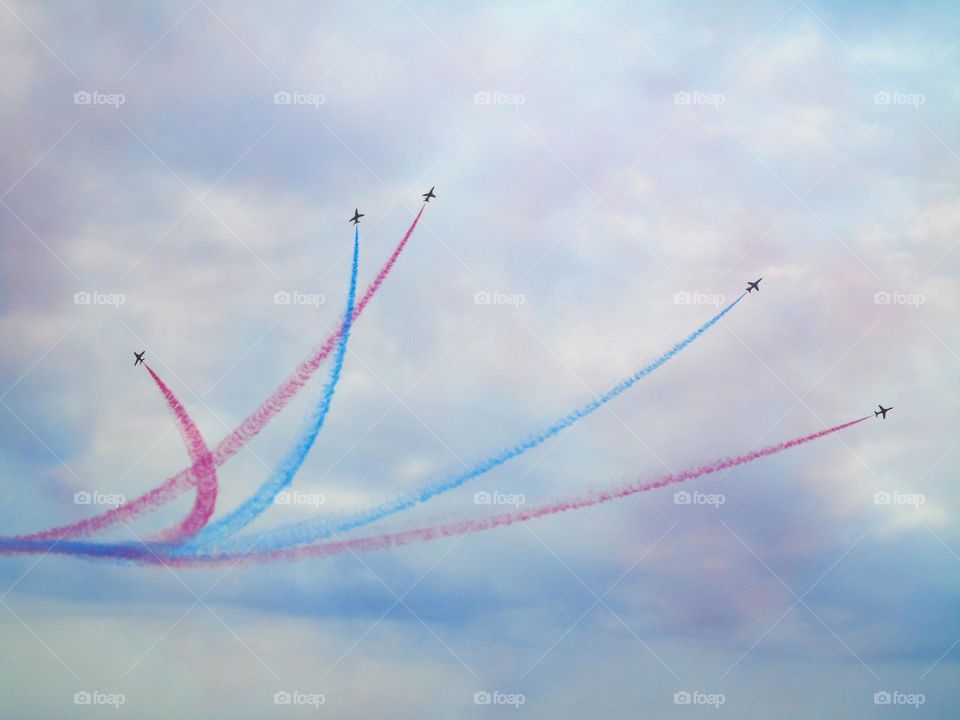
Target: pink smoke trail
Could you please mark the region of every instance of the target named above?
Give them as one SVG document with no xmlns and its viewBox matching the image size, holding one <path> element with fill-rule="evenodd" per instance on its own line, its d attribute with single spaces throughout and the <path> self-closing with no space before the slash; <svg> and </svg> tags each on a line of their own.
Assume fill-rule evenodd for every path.
<svg viewBox="0 0 960 720">
<path fill-rule="evenodd" d="M 178 429 L 183 439 L 196 472 L 197 481 L 196 486 L 197 492 L 194 505 L 190 513 L 179 525 L 160 534 L 157 539 L 164 542 L 176 542 L 193 536 L 205 526 L 214 512 L 218 489 L 218 479 L 209 449 L 201 433 L 182 404 L 175 395 L 150 366 L 145 364 L 147 370 L 155 382 L 175 417 Z"/>
<path fill-rule="evenodd" d="M 271 551 L 253 551 L 247 554 L 235 553 L 171 559 L 163 556 L 143 557 L 143 561 L 180 566 L 264 562 L 275 560 L 294 560 L 309 557 L 328 557 L 350 552 L 367 552 L 449 537 L 482 532 L 531 520 L 606 503 L 610 501 L 688 481 L 746 464 L 816 440 L 854 426 L 873 417 L 869 415 L 861 418 L 804 436 L 772 445 L 734 457 L 716 460 L 698 467 L 645 482 L 635 480 L 627 484 L 555 501 L 534 508 L 513 511 L 482 518 L 456 521 L 440 525 L 363 538 L 350 539 Z"/>
<path fill-rule="evenodd" d="M 716 460 L 692 469 L 645 482 L 638 480 L 566 499 L 556 500 L 534 508 L 370 537 L 267 550 L 257 550 L 255 542 L 248 552 L 202 553 L 187 556 L 170 553 L 176 548 L 155 543 L 101 543 L 72 540 L 55 540 L 39 541 L 20 538 L 0 538 L 0 555 L 48 553 L 52 554 L 131 561 L 147 565 L 203 567 L 226 564 L 232 565 L 268 562 L 275 560 L 294 560 L 310 557 L 328 557 L 350 552 L 367 552 L 485 531 L 526 521 L 610 502 L 617 499 L 687 481 L 752 462 L 816 440 L 854 426 L 873 417 L 869 415 L 864 417 L 804 436 L 772 445 L 731 458 Z"/>
<path fill-rule="evenodd" d="M 279 386 L 257 409 L 220 441 L 211 454 L 213 467 L 219 467 L 229 460 L 265 427 L 307 383 L 336 346 L 343 331 L 342 322 L 340 327 Z M 88 536 L 162 506 L 195 485 L 203 468 L 196 463 L 170 477 L 158 486 L 137 498 L 104 513 L 75 523 L 16 537 L 22 540 L 56 539 Z M 417 214 L 402 239 L 357 304 L 352 317 L 356 320 L 387 278 L 407 244 L 425 208 L 425 204 Z"/>
</svg>

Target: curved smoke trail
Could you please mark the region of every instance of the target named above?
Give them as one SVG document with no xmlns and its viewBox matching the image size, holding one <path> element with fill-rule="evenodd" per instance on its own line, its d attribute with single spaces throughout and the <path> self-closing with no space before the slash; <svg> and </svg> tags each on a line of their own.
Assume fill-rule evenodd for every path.
<svg viewBox="0 0 960 720">
<path fill-rule="evenodd" d="M 644 482 L 639 480 L 574 497 L 554 501 L 534 508 L 502 513 L 484 518 L 460 521 L 429 527 L 403 531 L 372 537 L 358 538 L 279 550 L 255 552 L 246 557 L 242 555 L 229 556 L 230 560 L 242 562 L 262 562 L 281 559 L 290 560 L 308 557 L 327 557 L 348 552 L 367 552 L 448 537 L 481 532 L 601 504 L 633 495 L 692 480 L 724 470 L 734 468 L 815 440 L 848 428 L 872 417 L 868 415 L 830 428 L 733 457 L 713 461 L 695 468 Z M 197 557 L 198 562 L 229 562 L 227 558 L 214 556 L 207 558 Z"/>
<path fill-rule="evenodd" d="M 602 395 L 562 417 L 544 430 L 481 461 L 465 471 L 441 481 L 403 495 L 374 507 L 346 517 L 312 519 L 288 525 L 254 537 L 238 537 L 216 549 L 223 552 L 237 552 L 256 543 L 258 547 L 273 549 L 311 543 L 336 533 L 345 532 L 374 523 L 382 519 L 408 509 L 459 486 L 500 466 L 547 441 L 623 393 L 639 381 L 661 367 L 692 343 L 734 308 L 745 297 L 743 293 L 713 317 L 661 356 L 639 371 L 620 382 Z"/>
<path fill-rule="evenodd" d="M 278 494 L 290 484 L 305 460 L 323 426 L 331 405 L 342 371 L 353 318 L 358 270 L 359 252 L 358 228 L 355 230 L 351 275 L 341 333 L 329 379 L 324 388 L 321 399 L 310 415 L 297 442 L 275 468 L 268 478 L 251 497 L 226 516 L 209 525 L 182 548 L 186 549 L 222 541 L 248 525 L 269 508 Z"/>
<path fill-rule="evenodd" d="M 197 468 L 196 498 L 192 510 L 180 524 L 160 534 L 159 539 L 170 542 L 175 542 L 194 535 L 205 526 L 214 512 L 218 488 L 218 479 L 209 449 L 201 433 L 182 404 L 175 395 L 150 366 L 145 364 L 147 370 L 167 402 L 175 418 L 178 429 L 183 439 L 193 466 Z"/>
<path fill-rule="evenodd" d="M 307 383 L 334 349 L 343 331 L 342 325 L 329 336 L 317 350 L 300 364 L 296 370 L 249 416 L 220 441 L 212 453 L 213 466 L 219 467 L 229 460 L 264 428 L 293 398 Z M 201 469 L 195 464 L 167 479 L 160 485 L 135 499 L 99 515 L 81 521 L 18 537 L 25 540 L 37 540 L 87 536 L 107 529 L 120 522 L 126 521 L 160 507 L 195 485 Z M 356 305 L 352 320 L 356 320 L 383 284 L 398 260 L 421 217 L 425 204 L 417 214 L 400 242 Z"/>
<path fill-rule="evenodd" d="M 650 481 L 637 480 L 565 499 L 556 500 L 537 507 L 473 519 L 363 538 L 359 538 L 281 549 L 235 553 L 217 553 L 180 557 L 166 553 L 170 549 L 157 545 L 121 543 L 111 544 L 76 541 L 31 541 L 19 539 L 0 540 L 0 554 L 24 554 L 47 553 L 128 560 L 150 565 L 189 566 L 207 567 L 212 565 L 261 563 L 277 560 L 293 560 L 311 557 L 328 557 L 350 552 L 367 552 L 454 536 L 476 533 L 606 503 L 614 500 L 684 482 L 750 463 L 844 430 L 872 418 L 868 415 L 839 425 L 729 458 L 715 460 L 690 470 L 665 475 Z"/>
</svg>

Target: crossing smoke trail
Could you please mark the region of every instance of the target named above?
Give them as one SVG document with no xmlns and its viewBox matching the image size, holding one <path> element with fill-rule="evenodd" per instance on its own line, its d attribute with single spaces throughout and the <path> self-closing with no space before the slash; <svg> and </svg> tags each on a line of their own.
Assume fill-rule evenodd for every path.
<svg viewBox="0 0 960 720">
<path fill-rule="evenodd" d="M 271 505 L 278 494 L 290 484 L 305 460 L 325 422 L 341 375 L 353 318 L 359 258 L 359 229 L 355 227 L 355 234 L 350 282 L 341 333 L 329 379 L 324 388 L 321 399 L 310 415 L 298 441 L 276 467 L 269 477 L 251 497 L 228 515 L 204 528 L 186 547 L 224 540 L 251 523 Z"/>
<path fill-rule="evenodd" d="M 247 556 L 231 556 L 230 560 L 213 556 L 209 560 L 215 562 L 233 561 L 246 562 L 262 562 L 281 559 L 290 560 L 308 557 L 327 557 L 348 552 L 367 552 L 459 535 L 472 534 L 597 505 L 649 491 L 692 480 L 724 470 L 734 468 L 784 451 L 843 430 L 869 419 L 870 415 L 802 437 L 776 444 L 738 456 L 711 462 L 693 469 L 666 475 L 652 481 L 642 482 L 638 480 L 631 483 L 545 504 L 535 508 L 503 513 L 485 518 L 453 522 L 431 527 L 409 530 L 372 537 L 352 539 L 272 551 L 254 552 Z"/>
<path fill-rule="evenodd" d="M 183 557 L 169 555 L 162 546 L 93 543 L 72 540 L 56 541 L 32 541 L 21 539 L 0 539 L 0 554 L 48 553 L 131 560 L 144 564 L 183 567 L 261 563 L 279 560 L 289 561 L 311 557 L 318 558 L 334 556 L 348 552 L 368 552 L 449 537 L 476 533 L 598 505 L 637 494 L 693 480 L 725 470 L 734 468 L 771 456 L 847 429 L 873 417 L 869 415 L 833 427 L 729 458 L 715 460 L 690 470 L 665 475 L 650 481 L 637 480 L 565 499 L 556 500 L 534 508 L 508 512 L 482 518 L 457 521 L 439 525 L 374 536 L 295 547 L 234 553 L 213 553 Z"/>
<path fill-rule="evenodd" d="M 278 387 L 257 409 L 220 441 L 211 454 L 214 467 L 221 466 L 235 455 L 273 419 L 307 383 L 334 349 L 343 331 L 342 325 Z M 105 513 L 74 523 L 18 537 L 27 540 L 34 540 L 88 536 L 160 507 L 195 485 L 202 469 L 195 464 L 167 479 L 160 485 L 137 498 Z M 357 303 L 351 321 L 356 320 L 380 288 L 396 264 L 424 211 L 425 204 L 417 214 L 402 239 Z"/>
<path fill-rule="evenodd" d="M 249 547 L 255 541 L 259 547 L 269 548 L 286 547 L 314 542 L 340 532 L 344 532 L 368 525 L 405 510 L 455 488 L 502 465 L 545 442 L 620 395 L 642 379 L 658 369 L 692 343 L 728 313 L 746 296 L 744 292 L 703 325 L 651 363 L 633 375 L 623 380 L 599 397 L 564 416 L 544 430 L 479 462 L 464 472 L 359 513 L 339 519 L 327 518 L 312 519 L 278 528 L 252 539 L 248 537 L 237 537 L 227 544 L 217 547 L 217 551 L 230 552 Z"/>
<path fill-rule="evenodd" d="M 176 541 L 192 536 L 205 526 L 214 511 L 218 488 L 218 480 L 209 449 L 199 430 L 175 395 L 150 366 L 144 365 L 171 409 L 193 465 L 197 470 L 197 492 L 194 505 L 189 515 L 177 526 L 161 534 L 160 539 L 167 541 Z"/>
</svg>

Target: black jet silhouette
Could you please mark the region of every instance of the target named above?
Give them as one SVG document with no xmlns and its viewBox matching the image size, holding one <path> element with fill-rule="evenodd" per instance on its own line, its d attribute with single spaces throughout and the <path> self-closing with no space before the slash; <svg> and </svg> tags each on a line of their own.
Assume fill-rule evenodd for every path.
<svg viewBox="0 0 960 720">
<path fill-rule="evenodd" d="M 874 412 L 875 417 L 880 416 L 884 419 L 886 418 L 886 413 L 893 409 L 893 407 L 885 408 L 880 403 L 878 406 L 880 409 Z"/>
<path fill-rule="evenodd" d="M 747 290 L 748 293 L 752 292 L 753 289 L 759 291 L 759 284 L 763 278 L 762 277 L 757 280 L 752 282 L 748 281 L 748 285 Z"/>
<path fill-rule="evenodd" d="M 135 359 L 134 366 L 137 366 L 139 364 L 143 364 L 144 360 L 145 351 L 138 352 L 140 353 L 135 352 Z"/>
<path fill-rule="evenodd" d="M 360 218 L 364 216 L 364 214 L 359 213 L 358 209 L 355 209 L 355 211 L 354 215 L 350 220 L 353 224 L 357 225 L 359 223 L 360 219 Z"/>
<path fill-rule="evenodd" d="M 436 197 L 435 193 L 434 192 L 435 186 L 432 186 L 428 192 L 422 195 L 424 197 L 425 201 L 425 202 L 429 202 L 430 199 Z"/>
</svg>

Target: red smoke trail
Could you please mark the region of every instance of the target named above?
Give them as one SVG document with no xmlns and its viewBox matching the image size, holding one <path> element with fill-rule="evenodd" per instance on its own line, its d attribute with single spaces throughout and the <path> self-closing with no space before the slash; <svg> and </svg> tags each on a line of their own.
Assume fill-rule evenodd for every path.
<svg viewBox="0 0 960 720">
<path fill-rule="evenodd" d="M 212 452 L 212 462 L 215 468 L 221 466 L 238 452 L 272 420 L 306 384 L 336 346 L 343 331 L 342 323 L 312 355 L 302 362 L 291 376 L 249 416 L 223 439 Z M 172 476 L 160 485 L 137 498 L 114 509 L 85 520 L 35 533 L 16 537 L 23 540 L 34 540 L 85 537 L 160 507 L 195 485 L 203 468 L 196 463 Z M 423 213 L 425 205 L 419 211 L 400 242 L 356 305 L 353 316 L 354 322 L 382 285 L 398 260 Z"/>
<path fill-rule="evenodd" d="M 158 544 L 104 543 L 71 540 L 55 541 L 36 541 L 19 538 L 0 538 L 0 555 L 47 553 L 83 557 L 133 561 L 141 564 L 186 567 L 203 567 L 221 564 L 231 565 L 269 562 L 276 560 L 294 560 L 310 557 L 328 557 L 350 552 L 367 552 L 444 538 L 475 533 L 601 504 L 640 493 L 695 479 L 752 462 L 810 442 L 856 425 L 872 417 L 868 415 L 859 419 L 730 458 L 717 460 L 676 474 L 669 474 L 652 481 L 643 482 L 639 480 L 565 499 L 552 501 L 539 507 L 376 536 L 270 550 L 257 550 L 255 541 L 249 553 L 200 553 L 186 556 L 170 553 L 175 549 Z"/>
<path fill-rule="evenodd" d="M 214 512 L 218 488 L 218 479 L 209 449 L 199 430 L 184 407 L 174 394 L 149 365 L 144 365 L 155 382 L 174 415 L 180 432 L 196 472 L 197 482 L 197 493 L 194 505 L 190 513 L 179 525 L 160 534 L 157 539 L 166 542 L 175 542 L 193 536 L 205 526 Z"/>
<path fill-rule="evenodd" d="M 539 507 L 508 512 L 483 518 L 457 521 L 430 527 L 409 530 L 369 537 L 322 543 L 273 551 L 254 551 L 247 554 L 200 555 L 190 558 L 178 557 L 142 558 L 145 562 L 184 566 L 224 563 L 246 563 L 301 559 L 307 557 L 327 557 L 350 552 L 367 552 L 449 537 L 481 532 L 526 521 L 602 504 L 614 500 L 684 482 L 746 464 L 810 442 L 846 429 L 873 417 L 870 415 L 804 436 L 772 445 L 730 458 L 716 460 L 699 467 L 645 482 L 638 480 L 622 485 L 544 504 Z"/>
</svg>

